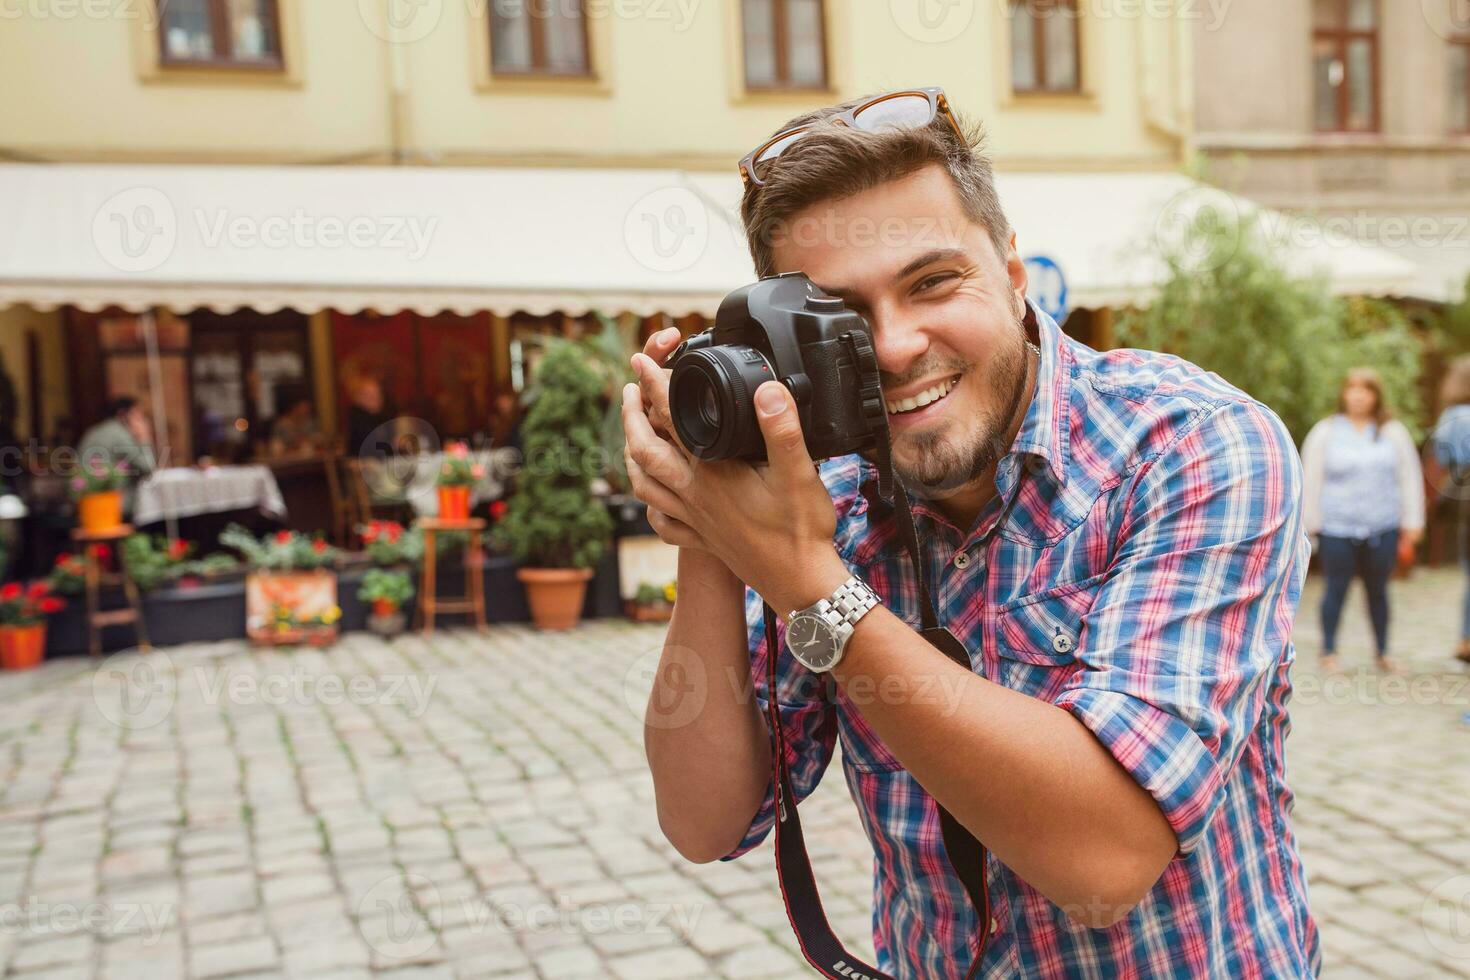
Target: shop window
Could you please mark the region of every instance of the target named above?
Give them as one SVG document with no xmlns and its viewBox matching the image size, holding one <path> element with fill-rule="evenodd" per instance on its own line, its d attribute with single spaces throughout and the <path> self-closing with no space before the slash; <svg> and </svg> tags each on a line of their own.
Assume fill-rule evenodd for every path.
<svg viewBox="0 0 1470 980">
<path fill-rule="evenodd" d="M 1017 93 L 1078 93 L 1081 87 L 1079 21 L 1077 0 L 1010 0 L 1011 70 L 1012 90 Z"/>
<path fill-rule="evenodd" d="M 279 0 L 160 0 L 158 28 L 161 64 L 168 66 L 281 69 L 284 64 L 280 34 Z"/>
<path fill-rule="evenodd" d="M 587 21 L 582 0 L 492 0 L 490 12 L 491 50 L 491 67 L 494 74 L 552 76 L 586 76 L 591 73 Z"/>
<path fill-rule="evenodd" d="M 1314 76 L 1315 128 L 1321 132 L 1377 132 L 1380 126 L 1378 93 L 1379 19 L 1377 0 L 1314 0 L 1313 63 Z"/>
<path fill-rule="evenodd" d="M 818 89 L 827 87 L 827 62 L 823 0 L 742 0 L 743 45 L 746 87 L 750 89 Z"/>
</svg>

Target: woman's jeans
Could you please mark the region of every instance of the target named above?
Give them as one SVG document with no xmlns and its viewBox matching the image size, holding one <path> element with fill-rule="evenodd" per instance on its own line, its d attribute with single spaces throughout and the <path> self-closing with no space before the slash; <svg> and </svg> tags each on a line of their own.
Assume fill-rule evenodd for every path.
<svg viewBox="0 0 1470 980">
<path fill-rule="evenodd" d="M 1399 536 L 1398 528 L 1363 539 L 1337 537 L 1324 534 L 1319 535 L 1321 565 L 1327 582 L 1321 606 L 1323 651 L 1336 653 L 1336 636 L 1346 595 L 1353 579 L 1361 576 L 1365 586 L 1370 617 L 1375 637 L 1377 655 L 1381 657 L 1387 653 L 1387 635 L 1389 622 L 1388 583 L 1396 565 Z"/>
</svg>

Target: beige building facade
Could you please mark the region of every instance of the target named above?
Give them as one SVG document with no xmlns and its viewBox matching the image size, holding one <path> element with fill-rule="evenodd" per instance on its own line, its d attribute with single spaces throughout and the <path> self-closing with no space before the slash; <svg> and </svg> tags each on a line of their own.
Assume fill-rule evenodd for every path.
<svg viewBox="0 0 1470 980">
<path fill-rule="evenodd" d="M 1470 268 L 1470 3 L 1462 0 L 1234 0 L 1217 25 L 1194 24 L 1195 146 L 1208 162 L 1210 180 L 1266 205 L 1317 218 L 1294 229 L 1297 236 L 1325 234 L 1329 241 L 1350 238 L 1412 259 L 1422 269 L 1426 291 L 1457 295 Z"/>
</svg>

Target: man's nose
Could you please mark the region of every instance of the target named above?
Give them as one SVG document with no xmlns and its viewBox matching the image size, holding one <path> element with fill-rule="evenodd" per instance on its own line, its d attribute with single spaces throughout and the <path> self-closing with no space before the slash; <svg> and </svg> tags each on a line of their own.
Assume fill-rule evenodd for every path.
<svg viewBox="0 0 1470 980">
<path fill-rule="evenodd" d="M 889 321 L 875 327 L 874 344 L 879 370 L 885 375 L 903 375 L 911 364 L 928 350 L 929 341 L 925 332 L 915 324 Z"/>
</svg>

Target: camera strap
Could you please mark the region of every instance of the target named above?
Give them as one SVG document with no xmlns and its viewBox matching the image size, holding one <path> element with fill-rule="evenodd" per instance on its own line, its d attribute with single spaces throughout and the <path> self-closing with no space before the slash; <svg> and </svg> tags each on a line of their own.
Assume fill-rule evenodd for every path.
<svg viewBox="0 0 1470 980">
<path fill-rule="evenodd" d="M 789 920 L 805 958 L 823 976 L 837 980 L 893 980 L 890 976 L 851 954 L 837 938 L 825 916 L 803 834 L 786 755 L 786 738 L 779 711 L 777 668 L 779 653 L 775 613 L 768 604 L 762 605 L 767 652 L 768 725 L 772 734 L 773 783 L 776 807 L 775 838 L 778 879 Z M 917 531 L 905 489 L 892 467 L 890 438 L 874 354 L 865 334 L 848 334 L 862 368 L 864 408 L 877 439 L 876 451 L 880 496 L 893 499 L 898 526 L 913 567 L 920 602 L 921 636 L 949 659 L 968 670 L 972 669 L 966 650 L 959 640 L 939 623 L 925 571 Z M 989 936 L 991 915 L 984 870 L 986 855 L 984 846 L 936 800 L 946 853 L 975 910 L 980 934 L 966 978 L 975 977 Z"/>
</svg>

